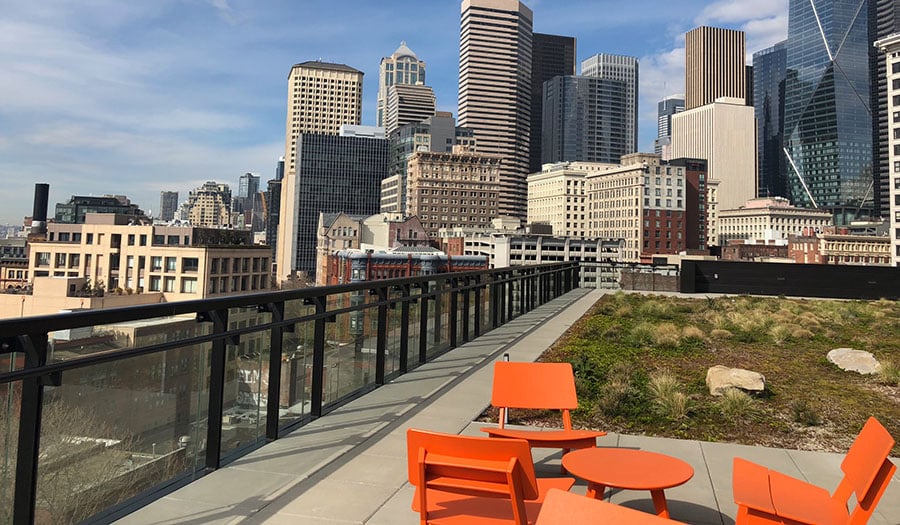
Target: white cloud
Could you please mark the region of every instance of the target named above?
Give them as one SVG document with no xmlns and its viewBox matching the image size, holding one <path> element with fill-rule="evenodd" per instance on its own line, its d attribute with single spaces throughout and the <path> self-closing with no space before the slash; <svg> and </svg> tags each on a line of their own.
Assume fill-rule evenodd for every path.
<svg viewBox="0 0 900 525">
<path fill-rule="evenodd" d="M 774 17 L 784 14 L 786 16 L 788 8 L 788 0 L 721 0 L 705 7 L 695 21 L 698 25 L 719 24 L 741 24 L 749 20 Z"/>
</svg>

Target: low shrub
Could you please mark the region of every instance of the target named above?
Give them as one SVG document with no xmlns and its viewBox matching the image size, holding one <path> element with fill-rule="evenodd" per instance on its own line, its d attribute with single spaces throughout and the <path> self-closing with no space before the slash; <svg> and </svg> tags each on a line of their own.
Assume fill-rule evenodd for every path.
<svg viewBox="0 0 900 525">
<path fill-rule="evenodd" d="M 793 420 L 794 422 L 808 426 L 817 426 L 821 424 L 821 418 L 817 411 L 805 400 L 801 399 L 791 402 L 791 408 Z"/>
</svg>

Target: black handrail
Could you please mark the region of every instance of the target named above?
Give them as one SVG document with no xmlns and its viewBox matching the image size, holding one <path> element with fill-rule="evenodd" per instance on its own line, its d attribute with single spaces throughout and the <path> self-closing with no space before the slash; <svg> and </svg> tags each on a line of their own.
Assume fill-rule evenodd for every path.
<svg viewBox="0 0 900 525">
<path fill-rule="evenodd" d="M 208 376 L 206 452 L 202 471 L 189 473 L 196 476 L 220 467 L 223 460 L 223 425 L 228 347 L 249 334 L 268 332 L 268 379 L 265 441 L 277 440 L 284 432 L 319 416 L 387 381 L 388 312 L 399 307 L 400 363 L 389 377 L 405 373 L 411 368 L 577 287 L 579 263 L 568 262 L 451 273 L 261 293 L 188 301 L 0 320 L 0 354 L 18 353 L 24 355 L 24 368 L 0 373 L 0 385 L 21 382 L 21 397 L 13 520 L 15 524 L 32 523 L 35 517 L 44 387 L 64 385 L 66 375 L 74 370 L 201 345 L 210 351 L 204 374 Z M 48 362 L 48 337 L 51 332 L 190 314 L 199 322 L 211 324 L 209 333 L 163 342 L 81 356 L 58 362 Z M 341 315 L 355 315 L 364 321 L 366 313 L 375 321 L 375 378 L 326 403 L 324 397 L 326 338 L 327 325 Z M 283 425 L 279 421 L 282 363 L 286 353 L 282 347 L 283 335 L 303 323 L 313 323 L 313 341 L 309 417 Z M 230 309 L 253 309 L 271 314 L 269 321 L 246 327 L 229 327 L 228 318 Z M 419 317 L 418 351 L 409 348 L 408 336 L 412 309 L 417 305 Z M 297 315 L 286 313 L 286 303 L 297 301 L 311 309 Z M 329 297 L 350 296 L 349 304 L 329 305 Z M 343 336 L 372 337 L 362 327 Z M 475 297 L 474 326 L 470 326 L 471 298 Z M 430 321 L 433 325 L 432 341 L 428 341 Z M 418 359 L 410 364 L 407 350 Z M 489 326 L 483 325 L 482 316 L 487 316 Z M 107 511 L 107 516 L 116 514 L 115 508 Z M 355 303 L 353 297 L 366 297 Z"/>
</svg>

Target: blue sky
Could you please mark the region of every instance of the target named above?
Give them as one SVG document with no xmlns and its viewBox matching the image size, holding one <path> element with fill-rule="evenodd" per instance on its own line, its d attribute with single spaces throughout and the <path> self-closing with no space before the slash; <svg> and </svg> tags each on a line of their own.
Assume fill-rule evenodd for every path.
<svg viewBox="0 0 900 525">
<path fill-rule="evenodd" d="M 270 0 L 159 0 L 136 2 L 117 0 L 4 0 L 0 31 L 0 223 L 20 224 L 24 215 L 30 215 L 34 182 L 50 183 L 50 207 L 74 194 L 125 194 L 145 210 L 158 210 L 160 190 L 178 190 L 181 198 L 208 179 L 236 185 L 241 173 L 257 172 L 264 182 L 273 177 L 277 158 L 283 154 L 288 71 L 293 63 L 316 59 L 347 64 L 365 72 L 363 124 L 374 124 L 378 63 L 404 40 L 427 64 L 427 83 L 435 89 L 439 109 L 456 113 L 460 0 Z M 534 11 L 534 31 L 577 37 L 578 61 L 599 52 L 626 54 L 640 58 L 640 149 L 651 152 L 656 132 L 656 101 L 668 94 L 683 92 L 684 32 L 702 23 L 746 30 L 748 55 L 786 37 L 788 0 L 631 0 L 525 0 Z"/>
</svg>

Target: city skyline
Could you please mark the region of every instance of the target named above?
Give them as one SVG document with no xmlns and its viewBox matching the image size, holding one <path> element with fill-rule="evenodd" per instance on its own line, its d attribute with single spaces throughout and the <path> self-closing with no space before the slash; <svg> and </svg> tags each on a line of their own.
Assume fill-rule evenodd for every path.
<svg viewBox="0 0 900 525">
<path fill-rule="evenodd" d="M 438 110 L 456 114 L 460 16 L 458 0 L 418 5 L 404 0 L 380 3 L 346 2 L 342 12 L 353 12 L 352 22 L 337 16 L 327 2 L 304 2 L 302 9 L 283 1 L 261 7 L 248 2 L 222 0 L 188 3 L 162 1 L 146 5 L 124 5 L 103 0 L 75 8 L 63 2 L 32 5 L 15 0 L 8 5 L 0 25 L 0 64 L 9 80 L 0 87 L 0 175 L 7 184 L 0 198 L 0 223 L 20 224 L 23 216 L 29 215 L 34 182 L 49 182 L 51 205 L 78 194 L 124 194 L 143 208 L 158 213 L 159 191 L 178 191 L 181 195 L 209 180 L 233 183 L 245 172 L 259 173 L 263 182 L 274 177 L 277 160 L 284 152 L 285 81 L 293 63 L 319 59 L 346 64 L 364 72 L 362 124 L 375 124 L 379 61 L 404 41 L 429 65 L 429 85 L 434 86 Z M 639 150 L 651 152 L 656 132 L 656 101 L 684 89 L 684 32 L 703 23 L 746 31 L 748 55 L 786 37 L 788 0 L 764 0 L 747 7 L 738 1 L 685 1 L 676 5 L 645 1 L 603 10 L 605 2 L 572 1 L 561 5 L 540 0 L 525 1 L 534 11 L 534 31 L 576 37 L 579 62 L 597 52 L 636 55 L 641 62 Z M 407 16 L 412 24 L 388 23 Z"/>
</svg>

